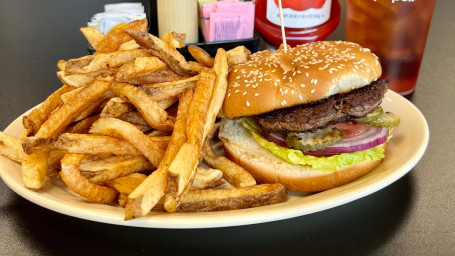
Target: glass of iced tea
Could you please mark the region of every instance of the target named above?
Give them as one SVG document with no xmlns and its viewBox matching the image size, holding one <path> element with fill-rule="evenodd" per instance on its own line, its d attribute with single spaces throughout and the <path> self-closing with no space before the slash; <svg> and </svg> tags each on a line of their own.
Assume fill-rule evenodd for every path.
<svg viewBox="0 0 455 256">
<path fill-rule="evenodd" d="M 403 95 L 411 94 L 415 88 L 422 58 L 436 0 L 347 0 L 346 9 L 346 40 L 354 42 L 368 48 L 379 57 L 383 71 L 381 78 L 390 80 L 389 88 Z"/>
</svg>

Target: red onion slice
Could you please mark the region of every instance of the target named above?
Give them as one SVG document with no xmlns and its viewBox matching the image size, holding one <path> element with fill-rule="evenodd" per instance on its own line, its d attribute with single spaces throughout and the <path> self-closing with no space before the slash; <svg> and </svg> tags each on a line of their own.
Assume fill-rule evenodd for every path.
<svg viewBox="0 0 455 256">
<path fill-rule="evenodd" d="M 369 131 L 359 136 L 354 137 L 342 140 L 341 142 L 336 144 L 337 145 L 329 146 L 322 150 L 310 151 L 304 153 L 306 154 L 316 156 L 329 156 L 344 153 L 351 153 L 364 150 L 369 149 L 386 142 L 388 137 L 388 128 L 384 127 L 371 127 Z"/>
</svg>

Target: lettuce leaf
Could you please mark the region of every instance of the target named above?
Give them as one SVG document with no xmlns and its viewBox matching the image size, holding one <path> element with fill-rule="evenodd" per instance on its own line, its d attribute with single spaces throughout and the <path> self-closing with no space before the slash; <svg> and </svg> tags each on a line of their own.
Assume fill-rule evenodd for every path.
<svg viewBox="0 0 455 256">
<path fill-rule="evenodd" d="M 353 153 L 344 153 L 337 155 L 326 157 L 317 157 L 309 155 L 305 155 L 299 150 L 282 147 L 268 140 L 261 135 L 260 129 L 255 119 L 247 117 L 236 120 L 243 126 L 243 127 L 250 131 L 255 140 L 262 146 L 267 149 L 272 153 L 286 161 L 292 164 L 305 165 L 309 165 L 314 169 L 325 173 L 335 172 L 338 168 L 362 162 L 369 158 L 373 161 L 379 160 L 385 157 L 384 150 L 380 145 L 366 150 Z"/>
</svg>

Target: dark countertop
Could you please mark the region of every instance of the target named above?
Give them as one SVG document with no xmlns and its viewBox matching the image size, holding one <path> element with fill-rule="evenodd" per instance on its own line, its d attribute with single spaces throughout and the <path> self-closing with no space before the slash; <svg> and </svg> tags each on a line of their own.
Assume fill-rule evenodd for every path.
<svg viewBox="0 0 455 256">
<path fill-rule="evenodd" d="M 455 143 L 455 107 L 453 103 L 455 94 L 455 48 L 452 44 L 455 40 L 455 1 L 438 1 L 436 7 L 416 91 L 410 100 L 424 113 L 430 128 L 430 142 L 425 155 L 413 170 L 395 183 L 369 196 L 335 208 L 296 218 L 268 223 L 237 227 L 194 230 L 174 230 L 135 228 L 103 224 L 71 217 L 51 211 L 29 202 L 16 194 L 0 180 L 0 255 L 135 255 L 148 253 L 198 255 L 228 255 L 232 254 L 249 255 L 360 255 L 370 254 L 391 255 L 455 255 L 455 184 L 453 174 Z M 83 26 L 93 13 L 102 11 L 104 3 L 118 1 L 44 1 L 2 0 L 0 4 L 0 82 L 0 129 L 2 130 L 17 117 L 42 101 L 61 85 L 55 74 L 57 61 L 86 55 L 86 42 L 78 29 Z M 344 32 L 342 23 L 330 39 L 343 39 Z"/>
</svg>

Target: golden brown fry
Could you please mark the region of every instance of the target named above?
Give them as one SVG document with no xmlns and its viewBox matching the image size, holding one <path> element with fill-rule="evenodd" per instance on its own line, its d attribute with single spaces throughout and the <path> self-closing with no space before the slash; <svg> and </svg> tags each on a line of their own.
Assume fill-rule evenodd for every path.
<svg viewBox="0 0 455 256">
<path fill-rule="evenodd" d="M 107 102 L 111 97 L 115 96 L 112 92 L 108 90 L 101 95 L 97 98 L 92 101 L 90 105 L 85 108 L 77 117 L 74 121 L 76 122 L 84 119 L 92 114 L 101 112 L 106 101 Z"/>
<path fill-rule="evenodd" d="M 150 212 L 150 211 L 164 195 L 167 184 L 167 169 L 175 157 L 181 147 L 185 142 L 187 138 L 185 133 L 189 107 L 191 103 L 193 93 L 191 90 L 187 90 L 182 96 L 180 100 L 174 129 L 167 149 L 158 169 L 154 172 L 130 194 L 128 202 L 125 209 L 125 220 L 144 216 Z"/>
<path fill-rule="evenodd" d="M 18 138 L 7 134 L 0 131 L 0 155 L 5 157 L 11 160 L 21 163 L 25 155 L 25 154 L 22 147 L 22 143 L 21 139 Z"/>
<path fill-rule="evenodd" d="M 152 140 L 152 138 L 144 134 L 133 125 L 124 121 L 114 118 L 107 117 L 105 118 L 101 118 L 94 123 L 89 131 L 90 133 L 106 135 L 118 138 L 127 141 L 135 147 L 139 151 L 156 167 L 158 166 L 164 154 L 164 150 Z"/>
<path fill-rule="evenodd" d="M 176 97 L 183 92 L 188 89 L 193 89 L 196 85 L 199 75 L 181 80 L 176 80 L 169 82 L 150 84 L 139 85 L 138 88 L 143 91 L 148 95 L 155 101 L 161 101 Z"/>
<path fill-rule="evenodd" d="M 215 85 L 208 109 L 207 118 L 204 128 L 204 140 L 210 134 L 212 130 L 217 116 L 222 106 L 225 96 L 227 89 L 227 77 L 229 70 L 226 51 L 220 47 L 217 52 L 215 59 L 213 71 L 214 70 L 216 74 L 216 80 Z"/>
<path fill-rule="evenodd" d="M 136 40 L 131 40 L 129 41 L 124 43 L 120 45 L 119 49 L 118 49 L 119 51 L 124 50 L 122 51 L 126 50 L 140 49 L 138 48 L 140 48 L 140 44 L 139 46 L 135 41 Z"/>
<path fill-rule="evenodd" d="M 84 27 L 80 28 L 80 30 L 91 46 L 96 50 L 98 45 L 104 38 L 105 37 L 100 31 L 93 27 L 87 26 L 88 27 Z"/>
<path fill-rule="evenodd" d="M 184 33 L 179 33 L 172 31 L 174 32 L 166 33 L 162 36 L 162 40 L 170 46 L 174 48 L 181 48 L 185 46 L 186 36 L 186 34 Z"/>
<path fill-rule="evenodd" d="M 199 162 L 199 158 L 204 138 L 204 127 L 207 120 L 206 116 L 212 94 L 216 80 L 216 75 L 214 71 L 210 70 L 202 70 L 196 87 L 190 107 L 188 116 L 186 132 L 188 140 L 182 146 L 169 167 L 168 173 L 169 181 L 168 187 L 170 192 L 165 201 L 165 209 L 169 212 L 173 212 L 177 209 L 178 203 L 178 198 L 184 191 L 192 179 L 193 179 L 196 168 Z"/>
<path fill-rule="evenodd" d="M 62 102 L 64 103 L 68 101 L 68 100 L 76 95 L 81 92 L 84 88 L 85 87 L 80 87 L 76 88 L 73 88 L 73 90 L 66 92 L 60 95 L 61 101 Z"/>
<path fill-rule="evenodd" d="M 118 194 L 116 190 L 111 188 L 97 185 L 91 182 L 80 173 L 79 166 L 84 156 L 83 154 L 66 154 L 61 161 L 62 171 L 61 169 L 60 175 L 65 184 L 74 192 L 79 195 L 85 198 L 89 201 L 94 202 L 108 204 L 114 203 Z"/>
<path fill-rule="evenodd" d="M 135 39 L 137 43 L 143 47 L 151 50 L 152 55 L 157 56 L 167 64 L 171 70 L 180 75 L 185 76 L 192 76 L 196 75 L 200 71 L 202 67 L 200 64 L 187 62 L 183 56 L 177 50 L 158 38 L 154 36 L 147 33 L 135 30 L 127 30 L 126 32 L 130 35 Z"/>
<path fill-rule="evenodd" d="M 117 81 L 121 81 L 133 79 L 137 77 L 152 73 L 153 72 L 162 70 L 166 69 L 166 64 L 156 57 L 140 57 L 136 58 L 134 62 L 125 64 L 126 65 L 121 66 L 116 76 Z"/>
<path fill-rule="evenodd" d="M 188 48 L 189 53 L 193 56 L 195 60 L 201 64 L 206 67 L 212 68 L 214 64 L 214 60 L 206 51 L 199 47 L 194 45 L 189 45 Z"/>
<path fill-rule="evenodd" d="M 78 122 L 69 126 L 65 129 L 64 133 L 77 133 L 81 134 L 88 133 L 89 130 L 91 126 L 94 122 L 100 118 L 100 114 L 99 114 L 92 116 L 84 118 L 86 119 L 81 120 Z"/>
<path fill-rule="evenodd" d="M 77 73 L 90 73 L 102 70 L 106 70 L 124 65 L 133 61 L 138 57 L 147 57 L 151 55 L 148 51 L 141 49 L 134 49 L 134 50 L 111 52 L 113 53 L 102 53 L 94 55 L 90 55 L 75 59 L 68 60 L 65 69 L 65 75 L 69 75 Z"/>
<path fill-rule="evenodd" d="M 146 175 L 139 173 L 133 173 L 126 176 L 116 178 L 107 182 L 107 185 L 116 189 L 119 193 L 123 194 L 128 195 L 133 192 L 135 188 L 141 184 L 147 177 Z"/>
<path fill-rule="evenodd" d="M 25 188 L 26 187 L 33 190 L 37 190 L 42 189 L 45 185 L 47 180 L 46 175 L 48 168 L 48 151 L 42 151 L 32 154 L 25 154 L 22 163 L 22 175 Z"/>
<path fill-rule="evenodd" d="M 278 183 L 276 184 L 265 184 L 244 188 L 222 189 L 200 190 L 191 190 L 184 193 L 181 197 L 181 202 L 177 210 L 180 212 L 199 212 L 214 211 L 231 210 L 248 208 L 269 205 L 283 202 L 286 200 L 287 192 L 286 188 Z"/>
<path fill-rule="evenodd" d="M 57 76 L 63 84 L 65 84 L 74 87 L 81 87 L 86 85 L 96 79 L 104 81 L 111 82 L 114 80 L 114 76 L 117 70 L 113 69 L 108 69 L 110 70 L 100 70 L 89 73 L 80 74 L 76 73 L 76 74 L 67 75 L 66 76 L 65 71 L 59 71 L 57 72 Z"/>
<path fill-rule="evenodd" d="M 160 107 L 158 103 L 150 98 L 149 96 L 139 89 L 132 85 L 128 84 L 115 83 L 111 85 L 111 90 L 118 95 L 121 96 L 127 97 L 130 102 L 136 107 L 138 111 L 147 122 L 150 126 L 156 129 L 167 131 L 172 130 L 173 125 L 173 121 L 169 117 L 167 113 L 164 109 Z"/>
<path fill-rule="evenodd" d="M 251 54 L 251 53 L 246 47 L 242 46 L 239 46 L 235 48 L 228 51 L 227 51 L 229 67 L 232 67 L 233 65 L 240 64 L 246 62 L 246 61 Z"/>
<path fill-rule="evenodd" d="M 122 44 L 132 40 L 131 36 L 124 32 L 127 30 L 136 30 L 144 32 L 147 30 L 147 20 L 145 17 L 144 19 L 131 22 L 122 27 L 116 29 L 109 32 L 100 42 L 97 46 L 97 53 L 108 53 L 112 52 L 117 51 Z"/>
<path fill-rule="evenodd" d="M 222 180 L 223 174 L 220 170 L 216 169 L 210 168 L 197 167 L 196 172 L 194 176 L 194 178 L 191 184 L 192 189 L 202 189 L 214 187 L 218 186 L 222 184 Z"/>
<path fill-rule="evenodd" d="M 132 105 L 127 102 L 120 97 L 112 97 L 107 103 L 103 109 L 101 113 L 101 117 L 117 117 L 123 114 L 124 113 L 132 111 Z"/>
<path fill-rule="evenodd" d="M 27 135 L 31 135 L 35 134 L 46 120 L 51 113 L 62 103 L 61 96 L 65 93 L 70 92 L 73 88 L 64 84 L 62 87 L 50 95 L 40 106 L 36 108 L 28 115 L 23 117 L 23 125 L 26 130 Z"/>
<path fill-rule="evenodd" d="M 138 85 L 147 84 L 161 83 L 184 79 L 186 77 L 176 74 L 170 70 L 165 69 L 165 70 L 154 71 L 152 72 L 142 74 L 138 74 L 134 76 L 127 77 L 123 77 L 117 76 L 116 80 L 117 82 L 121 82 Z"/>
<path fill-rule="evenodd" d="M 149 161 L 145 157 L 141 156 L 136 156 L 126 155 L 124 156 L 115 156 L 103 159 L 91 160 L 92 159 L 83 160 L 80 165 L 79 168 L 89 180 L 93 183 L 100 184 L 108 180 L 111 180 L 120 177 L 128 175 L 133 173 L 155 169 Z"/>
<path fill-rule="evenodd" d="M 67 61 L 63 60 L 59 60 L 57 64 L 57 67 L 59 71 L 64 71 L 67 63 Z"/>
<path fill-rule="evenodd" d="M 216 156 L 212 149 L 209 139 L 204 146 L 203 153 L 203 157 L 206 162 L 211 166 L 222 171 L 225 179 L 235 187 L 247 187 L 251 186 L 256 185 L 256 182 L 252 175 L 242 167 L 231 161 L 227 158 L 223 156 Z"/>
<path fill-rule="evenodd" d="M 110 83 L 95 80 L 95 81 L 88 85 L 79 93 L 70 99 L 65 103 L 58 109 L 50 114 L 49 118 L 41 125 L 40 129 L 36 133 L 35 137 L 40 138 L 49 138 L 56 139 L 61 132 L 72 122 L 96 99 L 109 89 Z"/>
<path fill-rule="evenodd" d="M 79 134 L 63 133 L 59 138 L 54 145 L 54 149 L 64 150 L 70 153 L 79 153 L 99 155 L 100 154 L 128 155 L 142 155 L 139 151 L 129 143 L 123 140 L 107 136 L 100 135 L 86 134 Z"/>
</svg>

